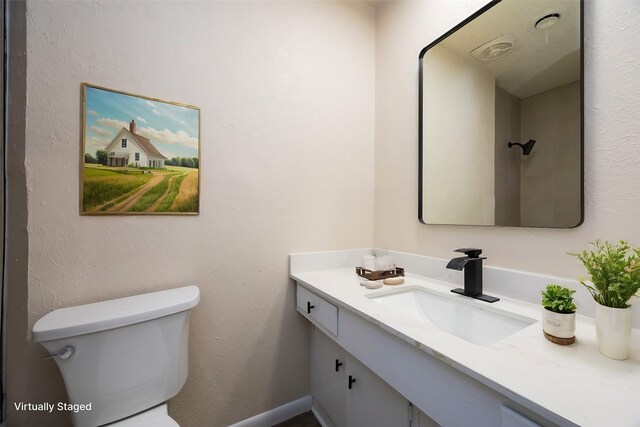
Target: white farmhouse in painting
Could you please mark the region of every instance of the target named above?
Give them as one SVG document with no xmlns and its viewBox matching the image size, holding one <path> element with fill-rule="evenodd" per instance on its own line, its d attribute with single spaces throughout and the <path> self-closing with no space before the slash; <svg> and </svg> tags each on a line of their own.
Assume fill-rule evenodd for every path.
<svg viewBox="0 0 640 427">
<path fill-rule="evenodd" d="M 107 152 L 107 166 L 122 167 L 133 165 L 140 167 L 163 168 L 166 159 L 148 139 L 137 134 L 136 131 L 136 124 L 133 119 L 129 124 L 129 131 L 124 126 L 104 150 Z"/>
</svg>

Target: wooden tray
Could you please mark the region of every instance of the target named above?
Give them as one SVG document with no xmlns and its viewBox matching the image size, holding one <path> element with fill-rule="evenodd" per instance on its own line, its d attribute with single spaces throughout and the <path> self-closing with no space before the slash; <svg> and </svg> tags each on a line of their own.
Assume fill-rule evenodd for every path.
<svg viewBox="0 0 640 427">
<path fill-rule="evenodd" d="M 356 267 L 356 272 L 358 276 L 365 278 L 369 280 L 378 280 L 393 277 L 404 276 L 404 269 L 399 267 L 395 267 L 394 269 L 386 270 L 370 270 L 360 267 Z"/>
</svg>

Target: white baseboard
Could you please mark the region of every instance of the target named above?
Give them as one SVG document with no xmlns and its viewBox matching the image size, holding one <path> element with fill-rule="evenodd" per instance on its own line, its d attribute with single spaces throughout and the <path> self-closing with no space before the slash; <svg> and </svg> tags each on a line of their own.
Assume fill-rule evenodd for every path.
<svg viewBox="0 0 640 427">
<path fill-rule="evenodd" d="M 257 415 L 234 424 L 229 427 L 259 427 L 272 426 L 287 420 L 310 410 L 312 405 L 312 400 L 310 396 L 306 396 L 296 400 Z"/>
<path fill-rule="evenodd" d="M 315 402 L 314 402 L 311 408 L 311 410 L 318 421 L 320 423 L 321 427 L 336 427 L 333 423 L 323 410 L 320 405 Z"/>
</svg>

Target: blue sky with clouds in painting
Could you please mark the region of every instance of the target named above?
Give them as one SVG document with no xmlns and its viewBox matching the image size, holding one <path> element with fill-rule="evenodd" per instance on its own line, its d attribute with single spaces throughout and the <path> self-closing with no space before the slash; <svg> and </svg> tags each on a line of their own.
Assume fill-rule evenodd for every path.
<svg viewBox="0 0 640 427">
<path fill-rule="evenodd" d="M 137 125 L 137 133 L 149 139 L 160 152 L 168 158 L 177 157 L 198 157 L 198 125 L 199 115 L 196 109 L 146 99 L 86 86 L 85 122 L 85 152 L 95 156 L 97 149 L 104 149 L 116 135 L 122 127 L 129 128 L 129 123 L 133 118 Z"/>
</svg>

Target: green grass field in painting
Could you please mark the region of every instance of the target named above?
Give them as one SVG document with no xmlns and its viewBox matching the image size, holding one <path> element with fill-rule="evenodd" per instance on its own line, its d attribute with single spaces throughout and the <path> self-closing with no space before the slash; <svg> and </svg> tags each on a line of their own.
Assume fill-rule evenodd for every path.
<svg viewBox="0 0 640 427">
<path fill-rule="evenodd" d="M 161 182 L 157 184 L 148 191 L 132 206 L 127 210 L 130 212 L 141 212 L 145 211 L 149 208 L 158 200 L 164 195 L 168 188 L 169 184 L 169 180 L 174 176 L 178 174 L 178 172 L 167 172 Z"/>
<path fill-rule="evenodd" d="M 83 212 L 116 213 L 130 212 L 135 213 L 148 211 L 159 212 L 198 212 L 199 193 L 198 189 L 199 185 L 198 169 L 170 166 L 165 169 L 151 169 L 151 173 L 143 173 L 137 168 L 118 168 L 86 164 L 84 170 Z M 152 187 L 139 191 L 141 187 L 153 180 L 159 182 Z"/>
<path fill-rule="evenodd" d="M 151 174 L 143 174 L 139 172 L 121 171 L 116 171 L 108 169 L 84 168 L 84 175 L 83 202 L 83 211 L 88 211 L 109 201 L 119 197 L 147 183 L 152 178 Z"/>
<path fill-rule="evenodd" d="M 170 188 L 168 192 L 164 198 L 160 202 L 154 211 L 161 212 L 165 212 L 169 211 L 175 199 L 179 192 L 181 184 L 184 179 L 187 175 L 186 174 L 182 174 L 173 179 L 170 183 Z"/>
</svg>

